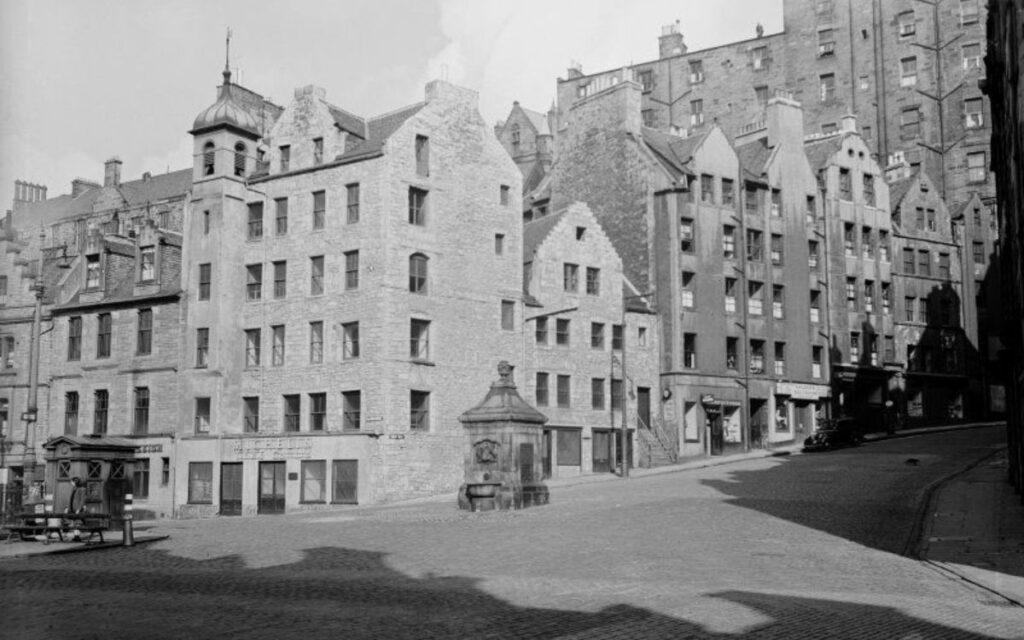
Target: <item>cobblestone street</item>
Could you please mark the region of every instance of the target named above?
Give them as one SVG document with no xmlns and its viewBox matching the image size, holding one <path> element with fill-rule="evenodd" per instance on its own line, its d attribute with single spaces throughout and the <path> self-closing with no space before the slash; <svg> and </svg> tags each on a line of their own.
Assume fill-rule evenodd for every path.
<svg viewBox="0 0 1024 640">
<path fill-rule="evenodd" d="M 999 449 L 1004 430 L 985 428 L 874 442 L 855 449 L 739 462 L 715 467 L 622 480 L 553 486 L 551 505 L 517 512 L 471 514 L 455 510 L 454 501 L 332 511 L 305 515 L 144 523 L 147 533 L 170 534 L 167 540 L 131 548 L 0 561 L 0 591 L 4 612 L 0 633 L 4 638 L 310 638 L 1003 638 L 1024 637 L 1024 609 L 902 553 L 914 547 L 925 500 L 933 484 Z"/>
</svg>

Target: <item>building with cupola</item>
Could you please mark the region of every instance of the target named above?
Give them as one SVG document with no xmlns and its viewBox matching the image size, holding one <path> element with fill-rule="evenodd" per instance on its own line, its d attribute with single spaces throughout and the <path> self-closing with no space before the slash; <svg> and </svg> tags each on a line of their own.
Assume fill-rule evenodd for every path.
<svg viewBox="0 0 1024 640">
<path fill-rule="evenodd" d="M 461 426 L 456 417 L 475 403 L 481 391 L 467 381 L 489 379 L 496 361 L 522 361 L 523 296 L 521 282 L 520 174 L 478 114 L 476 93 L 442 82 L 429 83 L 422 102 L 366 119 L 329 103 L 321 87 L 301 87 L 283 110 L 233 83 L 227 71 L 216 102 L 197 116 L 191 130 L 195 149 L 192 194 L 184 224 L 182 358 L 178 389 L 177 514 L 187 516 L 275 513 L 343 504 L 389 501 L 457 489 L 461 479 Z"/>
</svg>

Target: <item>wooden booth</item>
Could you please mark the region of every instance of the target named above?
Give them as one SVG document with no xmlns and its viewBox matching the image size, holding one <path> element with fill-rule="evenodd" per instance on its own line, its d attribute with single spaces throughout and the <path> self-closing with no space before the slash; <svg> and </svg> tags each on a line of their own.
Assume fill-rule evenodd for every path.
<svg viewBox="0 0 1024 640">
<path fill-rule="evenodd" d="M 68 509 L 73 487 L 73 479 L 78 478 L 84 483 L 85 495 L 82 505 L 86 512 L 105 514 L 116 519 L 123 515 L 125 494 L 131 493 L 136 445 L 128 439 L 100 436 L 82 436 L 60 435 L 44 444 L 46 465 L 45 479 L 48 492 L 53 494 L 53 512 L 62 513 Z"/>
</svg>

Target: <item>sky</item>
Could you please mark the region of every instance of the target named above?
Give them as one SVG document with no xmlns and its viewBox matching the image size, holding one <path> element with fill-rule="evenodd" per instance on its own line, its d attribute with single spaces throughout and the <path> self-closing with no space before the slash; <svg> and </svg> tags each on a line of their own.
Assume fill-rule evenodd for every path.
<svg viewBox="0 0 1024 640">
<path fill-rule="evenodd" d="M 225 61 L 225 32 L 231 28 L 230 63 L 235 81 L 286 107 L 297 87 L 314 84 L 325 88 L 329 102 L 366 118 L 423 100 L 424 84 L 439 77 L 480 92 L 480 112 L 488 123 L 506 118 L 513 101 L 542 112 L 554 101 L 556 81 L 574 61 L 588 74 L 657 58 L 660 28 L 676 21 L 690 51 L 754 37 L 757 22 L 770 34 L 782 30 L 782 0 L 636 0 L 629 2 L 603 0 L 311 0 L 0 0 L 0 203 L 10 209 L 16 178 L 48 186 L 48 198 L 67 193 L 76 176 L 102 182 L 104 161 L 115 156 L 122 160 L 122 180 L 191 167 L 192 142 L 188 132 L 196 115 L 214 102 Z"/>
</svg>

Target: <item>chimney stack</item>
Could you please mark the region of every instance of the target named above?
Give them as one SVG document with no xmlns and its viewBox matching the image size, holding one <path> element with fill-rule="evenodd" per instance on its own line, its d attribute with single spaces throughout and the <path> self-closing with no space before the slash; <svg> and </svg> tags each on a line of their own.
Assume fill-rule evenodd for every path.
<svg viewBox="0 0 1024 640">
<path fill-rule="evenodd" d="M 804 133 L 802 105 L 792 98 L 792 94 L 784 91 L 777 90 L 774 96 L 768 102 L 766 112 L 767 142 L 770 147 L 777 146 L 785 140 L 794 141 L 801 146 Z"/>
<path fill-rule="evenodd" d="M 662 33 L 659 39 L 659 58 L 662 59 L 679 55 L 686 53 L 687 47 L 683 40 L 683 36 L 679 31 L 679 19 L 674 24 L 662 26 Z"/>
<path fill-rule="evenodd" d="M 15 180 L 15 188 L 14 201 L 19 202 L 38 202 L 46 199 L 47 186 L 35 184 L 20 180 Z"/>
<path fill-rule="evenodd" d="M 116 187 L 120 185 L 121 173 L 121 167 L 122 161 L 116 157 L 112 157 L 105 162 L 105 166 L 104 187 Z"/>
</svg>

